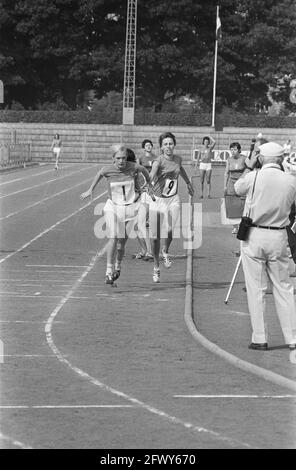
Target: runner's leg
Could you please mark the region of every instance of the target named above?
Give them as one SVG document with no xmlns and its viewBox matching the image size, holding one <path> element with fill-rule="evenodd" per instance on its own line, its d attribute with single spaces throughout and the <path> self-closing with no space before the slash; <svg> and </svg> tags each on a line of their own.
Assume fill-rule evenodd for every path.
<svg viewBox="0 0 296 470">
<path fill-rule="evenodd" d="M 205 170 L 200 170 L 201 187 L 201 196 L 199 197 L 203 198 L 204 180 L 205 178 L 205 172 L 206 174 Z"/>
<path fill-rule="evenodd" d="M 211 180 L 212 170 L 208 170 L 206 173 L 208 188 L 208 198 L 211 198 Z"/>
</svg>

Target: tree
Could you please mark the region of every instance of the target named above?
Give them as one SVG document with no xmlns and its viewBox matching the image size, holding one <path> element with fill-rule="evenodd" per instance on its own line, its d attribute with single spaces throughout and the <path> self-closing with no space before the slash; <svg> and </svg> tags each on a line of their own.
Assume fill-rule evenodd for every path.
<svg viewBox="0 0 296 470">
<path fill-rule="evenodd" d="M 35 105 L 39 102 L 50 101 L 61 98 L 71 107 L 75 107 L 77 93 L 81 87 L 92 87 L 91 64 L 91 59 L 88 36 L 85 31 L 90 30 L 91 20 L 87 0 L 36 0 L 32 2 L 28 0 L 2 0 L 0 11 L 0 48 L 0 66 L 2 75 L 8 91 L 8 102 L 13 98 L 29 106 Z"/>
<path fill-rule="evenodd" d="M 91 88 L 99 99 L 112 91 L 122 93 L 123 83 L 127 0 L 14 0 L 0 0 L 0 62 L 1 78 L 6 86 L 8 102 L 19 101 L 26 107 L 37 107 L 46 102 L 64 101 L 71 108 L 76 108 L 79 96 Z M 162 105 L 167 94 L 176 98 L 186 95 L 198 96 L 209 106 L 212 98 L 216 11 L 216 0 L 138 0 L 137 55 L 136 86 L 137 106 Z M 254 102 L 268 103 L 268 90 L 276 78 L 289 74 L 295 75 L 296 41 L 295 37 L 296 13 L 293 0 L 224 0 L 221 4 L 222 39 L 219 43 L 217 85 L 217 104 L 230 106 L 235 102 L 241 110 L 253 106 Z"/>
</svg>

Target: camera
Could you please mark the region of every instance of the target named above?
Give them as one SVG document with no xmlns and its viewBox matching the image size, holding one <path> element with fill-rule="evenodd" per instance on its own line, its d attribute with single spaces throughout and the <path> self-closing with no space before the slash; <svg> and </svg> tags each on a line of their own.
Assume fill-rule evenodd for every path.
<svg viewBox="0 0 296 470">
<path fill-rule="evenodd" d="M 239 226 L 237 235 L 237 239 L 244 241 L 246 241 L 248 237 L 249 231 L 251 227 L 253 222 L 252 218 L 251 218 L 247 216 L 243 216 L 241 219 L 240 225 Z"/>
</svg>

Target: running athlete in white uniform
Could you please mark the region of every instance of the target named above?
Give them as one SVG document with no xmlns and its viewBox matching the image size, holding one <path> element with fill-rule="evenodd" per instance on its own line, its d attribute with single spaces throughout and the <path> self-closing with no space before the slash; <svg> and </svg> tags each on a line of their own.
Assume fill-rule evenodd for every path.
<svg viewBox="0 0 296 470">
<path fill-rule="evenodd" d="M 154 263 L 153 282 L 160 282 L 160 276 L 159 261 L 161 232 L 160 221 L 162 217 L 166 225 L 166 229 L 162 254 L 164 261 L 164 266 L 168 268 L 172 265 L 168 252 L 172 239 L 173 229 L 178 219 L 180 210 L 180 200 L 178 194 L 178 179 L 179 175 L 183 178 L 188 187 L 189 194 L 193 196 L 194 191 L 186 172 L 183 167 L 181 157 L 174 155 L 174 150 L 176 143 L 175 137 L 171 132 L 167 132 L 159 136 L 159 144 L 161 149 L 162 155 L 154 161 L 150 175 L 151 180 L 154 184 L 153 188 L 156 200 L 151 202 L 149 211 L 150 223 L 150 235 L 152 239 L 152 251 L 154 258 Z"/>
<path fill-rule="evenodd" d="M 205 176 L 207 181 L 208 189 L 208 198 L 211 198 L 211 184 L 212 166 L 211 161 L 214 157 L 213 149 L 214 149 L 216 143 L 214 139 L 210 136 L 205 136 L 203 139 L 203 146 L 198 152 L 197 161 L 196 159 L 195 169 L 197 169 L 198 162 L 199 164 L 201 183 L 201 194 L 200 198 L 203 198 L 203 192 Z"/>
<path fill-rule="evenodd" d="M 119 144 L 114 147 L 113 164 L 105 166 L 97 173 L 89 189 L 85 192 L 81 194 L 80 198 L 84 199 L 92 195 L 93 190 L 102 178 L 106 178 L 108 187 L 108 199 L 104 207 L 104 212 L 107 230 L 107 235 L 109 239 L 107 246 L 107 265 L 105 283 L 112 285 L 116 279 L 120 276 L 121 266 L 121 262 L 124 255 L 126 242 L 128 238 L 126 228 L 127 223 L 135 218 L 140 204 L 139 196 L 136 191 L 136 178 L 138 173 L 142 173 L 146 179 L 149 190 L 151 191 L 149 174 L 145 168 L 139 164 L 127 161 L 127 150 L 125 146 Z"/>
<path fill-rule="evenodd" d="M 59 134 L 55 134 L 51 145 L 51 150 L 53 153 L 55 160 L 55 170 L 58 170 L 58 164 L 61 150 L 62 142 L 59 136 Z"/>
<path fill-rule="evenodd" d="M 149 206 L 151 202 L 151 197 L 148 192 L 144 185 L 141 195 L 141 205 L 139 209 L 138 216 L 139 237 L 138 238 L 141 249 L 138 253 L 134 254 L 136 259 L 144 259 L 145 261 L 154 259 L 151 253 L 151 245 L 149 237 L 147 231 L 147 227 L 145 227 L 149 225 Z M 136 159 L 138 163 L 146 168 L 149 173 L 151 171 L 153 162 L 156 160 L 157 156 L 152 152 L 153 148 L 152 140 L 148 139 L 144 139 L 141 145 L 144 152 L 141 156 Z"/>
</svg>

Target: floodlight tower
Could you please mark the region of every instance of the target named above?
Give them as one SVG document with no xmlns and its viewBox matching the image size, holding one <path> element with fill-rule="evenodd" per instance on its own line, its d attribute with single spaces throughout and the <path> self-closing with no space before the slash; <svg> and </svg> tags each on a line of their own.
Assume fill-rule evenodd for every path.
<svg viewBox="0 0 296 470">
<path fill-rule="evenodd" d="M 124 76 L 123 106 L 123 124 L 134 125 L 135 96 L 135 83 L 136 61 L 136 39 L 137 17 L 137 0 L 128 0 L 127 14 L 126 33 L 125 61 Z"/>
</svg>

